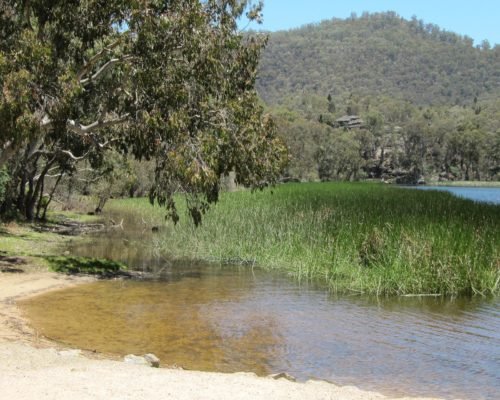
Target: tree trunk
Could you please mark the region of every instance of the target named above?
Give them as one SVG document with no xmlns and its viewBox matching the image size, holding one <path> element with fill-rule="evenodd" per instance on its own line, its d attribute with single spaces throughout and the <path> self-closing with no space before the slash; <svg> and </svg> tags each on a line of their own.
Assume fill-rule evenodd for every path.
<svg viewBox="0 0 500 400">
<path fill-rule="evenodd" d="M 44 183 L 45 183 L 43 178 L 42 180 L 40 177 L 42 184 L 41 182 L 41 187 L 39 192 L 38 197 L 36 209 L 36 217 L 37 221 L 39 219 L 40 213 L 42 206 L 43 201 Z"/>
<path fill-rule="evenodd" d="M 42 220 L 46 220 L 46 215 L 48 207 L 51 202 L 54 195 L 56 189 L 58 185 L 64 174 L 64 172 L 63 171 L 58 177 L 54 186 L 49 195 L 49 197 L 47 201 L 44 205 L 43 213 L 41 218 Z"/>
</svg>

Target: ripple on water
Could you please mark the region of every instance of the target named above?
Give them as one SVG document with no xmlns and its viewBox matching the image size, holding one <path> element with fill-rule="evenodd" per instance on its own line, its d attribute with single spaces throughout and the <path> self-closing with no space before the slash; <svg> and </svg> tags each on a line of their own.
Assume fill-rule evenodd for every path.
<svg viewBox="0 0 500 400">
<path fill-rule="evenodd" d="M 400 298 L 380 300 L 356 297 L 333 298 L 324 291 L 298 286 L 286 279 L 254 270 L 196 265 L 185 267 L 191 271 L 196 268 L 197 274 L 168 282 L 99 282 L 49 294 L 23 302 L 23 307 L 37 329 L 48 337 L 82 348 L 120 354 L 153 352 L 158 355 L 164 364 L 178 364 L 190 369 L 225 371 L 252 371 L 262 375 L 285 371 L 303 380 L 313 377 L 392 394 L 494 399 L 500 390 L 500 316 L 498 300 L 487 301 L 459 299 L 453 301 L 433 298 Z"/>
</svg>

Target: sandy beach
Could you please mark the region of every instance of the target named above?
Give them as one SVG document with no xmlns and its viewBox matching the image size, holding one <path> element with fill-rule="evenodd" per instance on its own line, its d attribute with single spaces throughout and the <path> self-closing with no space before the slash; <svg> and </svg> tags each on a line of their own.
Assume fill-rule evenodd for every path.
<svg viewBox="0 0 500 400">
<path fill-rule="evenodd" d="M 106 359 L 96 355 L 63 348 L 59 345 L 39 336 L 25 319 L 16 304 L 21 299 L 91 281 L 89 277 L 71 277 L 41 270 L 31 271 L 27 269 L 23 272 L 0 272 L 0 391 L 2 399 L 71 399 L 75 400 L 94 399 L 219 399 L 324 399 L 353 400 L 386 399 L 384 395 L 360 390 L 354 387 L 342 387 L 322 381 L 309 381 L 305 383 L 292 382 L 286 379 L 275 379 L 257 376 L 251 373 L 237 373 L 229 374 L 154 368 Z"/>
</svg>

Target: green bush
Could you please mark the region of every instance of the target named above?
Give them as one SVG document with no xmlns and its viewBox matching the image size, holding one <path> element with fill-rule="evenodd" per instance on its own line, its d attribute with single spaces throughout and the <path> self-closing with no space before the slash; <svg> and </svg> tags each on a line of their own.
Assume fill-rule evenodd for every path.
<svg viewBox="0 0 500 400">
<path fill-rule="evenodd" d="M 7 193 L 7 186 L 10 180 L 10 177 L 6 169 L 7 168 L 3 168 L 1 169 L 0 170 L 0 203 L 4 202 L 6 191 Z"/>
</svg>

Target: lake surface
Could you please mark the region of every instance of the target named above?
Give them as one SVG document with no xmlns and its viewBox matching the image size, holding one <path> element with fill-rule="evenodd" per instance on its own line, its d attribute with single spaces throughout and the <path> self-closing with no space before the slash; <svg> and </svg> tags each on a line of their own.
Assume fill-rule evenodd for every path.
<svg viewBox="0 0 500 400">
<path fill-rule="evenodd" d="M 500 392 L 500 299 L 459 299 L 396 297 L 387 299 L 355 296 L 333 296 L 325 290 L 311 285 L 300 285 L 284 276 L 247 267 L 211 265 L 198 262 L 173 261 L 160 251 L 162 232 L 154 234 L 139 221 L 129 218 L 124 222 L 125 230 L 117 229 L 95 238 L 86 244 L 76 243 L 69 250 L 74 254 L 120 260 L 137 269 L 155 272 L 157 279 L 150 281 L 104 281 L 47 294 L 24 302 L 22 307 L 38 331 L 50 338 L 75 347 L 120 355 L 155 353 L 164 366 L 178 365 L 188 369 L 229 372 L 249 370 L 261 375 L 286 372 L 302 380 L 315 378 L 377 391 L 390 395 L 411 395 L 474 399 L 497 399 Z"/>
<path fill-rule="evenodd" d="M 423 190 L 435 190 L 446 191 L 460 197 L 480 202 L 496 204 L 500 204 L 500 188 L 494 187 L 464 187 L 442 186 L 432 186 L 420 185 L 418 186 L 412 186 L 412 188 Z"/>
</svg>

